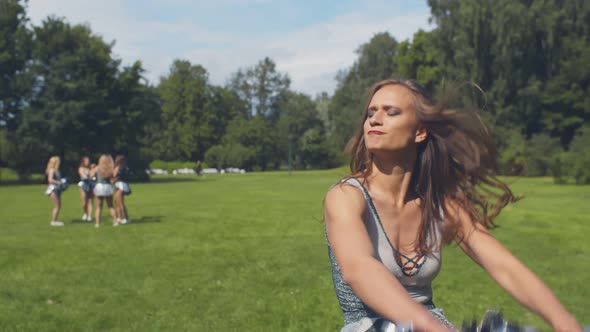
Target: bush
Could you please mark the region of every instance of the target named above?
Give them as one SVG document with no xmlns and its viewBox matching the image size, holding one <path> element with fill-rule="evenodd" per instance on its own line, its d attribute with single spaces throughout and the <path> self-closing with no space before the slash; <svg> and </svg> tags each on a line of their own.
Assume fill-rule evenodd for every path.
<svg viewBox="0 0 590 332">
<path fill-rule="evenodd" d="M 567 174 L 575 179 L 576 184 L 590 184 L 590 161 L 590 150 L 588 147 L 590 144 L 590 126 L 585 126 L 580 128 L 570 144 L 569 150 L 566 154 Z"/>
<path fill-rule="evenodd" d="M 525 148 L 526 176 L 544 176 L 551 175 L 556 170 L 554 165 L 557 159 L 563 152 L 560 142 L 558 138 L 553 138 L 546 134 L 540 134 L 532 136 Z M 559 170 L 561 173 L 561 164 Z"/>
<path fill-rule="evenodd" d="M 302 165 L 301 166 L 307 169 L 320 168 L 333 168 L 340 165 L 335 150 L 331 148 L 321 132 L 318 128 L 311 128 L 304 132 L 304 134 L 298 139 L 299 153 L 298 158 L 297 158 Z"/>
<path fill-rule="evenodd" d="M 527 141 L 518 129 L 504 129 L 497 132 L 495 136 L 498 141 L 498 148 L 500 156 L 499 161 L 499 165 L 500 173 L 504 175 L 521 175 L 525 173 L 526 167 L 526 151 Z"/>
<path fill-rule="evenodd" d="M 250 169 L 254 166 L 255 162 L 255 150 L 250 147 L 246 147 L 240 144 L 231 144 L 225 151 L 226 153 L 224 159 L 224 167 L 234 167 L 241 168 Z"/>
<path fill-rule="evenodd" d="M 568 172 L 567 163 L 568 156 L 564 151 L 562 153 L 555 157 L 551 166 L 552 175 L 554 179 L 554 184 L 563 184 L 567 183 Z"/>
<path fill-rule="evenodd" d="M 215 168 L 220 169 L 223 167 L 224 159 L 224 150 L 223 146 L 219 145 L 215 145 L 208 149 L 205 154 L 205 162 Z"/>
<path fill-rule="evenodd" d="M 255 167 L 255 152 L 254 148 L 244 146 L 238 143 L 222 145 L 216 145 L 210 148 L 205 154 L 205 161 L 209 164 L 219 169 L 230 167 L 244 168 L 250 170 Z"/>
</svg>

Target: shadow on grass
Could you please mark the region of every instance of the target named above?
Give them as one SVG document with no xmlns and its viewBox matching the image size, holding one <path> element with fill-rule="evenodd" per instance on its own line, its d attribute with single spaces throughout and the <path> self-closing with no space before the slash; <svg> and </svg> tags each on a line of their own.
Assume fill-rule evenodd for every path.
<svg viewBox="0 0 590 332">
<path fill-rule="evenodd" d="M 214 177 L 208 176 L 184 175 L 176 175 L 178 176 L 171 175 L 157 176 L 152 175 L 148 181 L 144 182 L 139 181 L 130 183 L 133 184 L 166 183 L 193 182 L 215 181 Z M 34 178 L 25 180 L 21 180 L 10 178 L 6 179 L 1 173 L 0 175 L 0 186 L 14 186 L 31 185 L 35 185 L 48 184 L 43 178 Z M 77 182 L 72 182 L 69 187 L 75 186 Z"/>
<path fill-rule="evenodd" d="M 151 177 L 149 182 L 146 183 L 165 183 L 186 182 L 197 182 L 210 181 L 215 180 L 210 177 L 185 176 L 161 176 L 156 177 L 155 176 Z"/>
<path fill-rule="evenodd" d="M 142 217 L 135 219 L 131 219 L 131 221 L 128 225 L 138 224 L 147 223 L 160 223 L 162 220 L 162 216 L 142 216 Z"/>
<path fill-rule="evenodd" d="M 94 224 L 94 220 L 92 221 L 85 221 L 81 219 L 71 219 L 70 222 L 72 224 L 87 224 L 91 225 Z"/>
<path fill-rule="evenodd" d="M 195 178 L 181 177 L 158 177 L 156 178 L 152 177 L 149 182 L 144 182 L 148 184 L 151 183 L 165 183 L 184 182 L 195 182 L 199 180 Z"/>
<path fill-rule="evenodd" d="M 125 226 L 136 224 L 151 223 L 160 223 L 162 220 L 162 216 L 142 216 L 142 217 L 135 219 L 131 219 L 131 222 Z M 85 224 L 92 225 L 94 224 L 94 220 L 89 222 L 90 221 L 86 221 L 79 219 L 71 219 L 69 222 L 72 224 L 83 225 Z M 107 222 L 108 223 L 112 223 L 112 221 L 109 216 L 105 218 L 101 218 L 101 223 Z"/>
</svg>

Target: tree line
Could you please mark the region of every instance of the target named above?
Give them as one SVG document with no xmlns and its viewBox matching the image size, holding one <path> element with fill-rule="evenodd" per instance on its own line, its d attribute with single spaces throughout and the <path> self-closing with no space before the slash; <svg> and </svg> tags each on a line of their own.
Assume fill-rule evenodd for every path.
<svg viewBox="0 0 590 332">
<path fill-rule="evenodd" d="M 114 43 L 106 42 L 86 25 L 71 25 L 64 18 L 48 17 L 39 26 L 31 25 L 27 17 L 25 0 L 0 0 L 0 166 L 14 168 L 23 179 L 41 170 L 47 157 L 54 154 L 62 156 L 66 168 L 73 169 L 81 156 L 108 153 L 125 154 L 136 169 L 145 169 L 151 160 L 178 161 L 204 160 L 209 167 L 239 167 L 251 170 L 271 170 L 285 168 L 289 162 L 297 169 L 336 167 L 346 162 L 342 151 L 358 122 L 366 89 L 377 80 L 394 77 L 415 78 L 437 96 L 441 96 L 451 83 L 474 82 L 485 94 L 463 87 L 461 104 L 477 106 L 495 134 L 500 151 L 500 164 L 503 174 L 554 175 L 559 182 L 570 176 L 580 183 L 590 182 L 590 176 L 583 166 L 590 161 L 588 120 L 590 115 L 590 3 L 582 0 L 455 1 L 429 0 L 434 30 L 418 31 L 410 40 L 398 41 L 386 32 L 378 33 L 358 48 L 356 61 L 337 75 L 337 86 L 332 96 L 324 92 L 311 96 L 291 90 L 289 76 L 278 71 L 273 59 L 265 58 L 232 74 L 225 85 L 211 84 L 206 67 L 181 59 L 174 60 L 168 72 L 154 85 L 145 80 L 141 60 L 126 66 L 112 54 Z"/>
</svg>

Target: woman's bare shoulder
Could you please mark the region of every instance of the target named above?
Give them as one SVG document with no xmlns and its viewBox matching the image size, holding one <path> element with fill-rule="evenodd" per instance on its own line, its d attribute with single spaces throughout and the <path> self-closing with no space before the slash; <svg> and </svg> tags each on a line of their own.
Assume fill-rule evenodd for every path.
<svg viewBox="0 0 590 332">
<path fill-rule="evenodd" d="M 324 202 L 324 207 L 327 219 L 331 219 L 330 216 L 355 215 L 362 215 L 367 207 L 361 190 L 357 187 L 346 182 L 341 182 L 331 188 L 326 194 Z"/>
</svg>

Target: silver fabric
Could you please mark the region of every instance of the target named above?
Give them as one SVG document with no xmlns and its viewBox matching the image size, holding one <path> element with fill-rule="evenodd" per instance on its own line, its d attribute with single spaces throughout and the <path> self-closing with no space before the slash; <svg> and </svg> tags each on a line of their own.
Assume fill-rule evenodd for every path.
<svg viewBox="0 0 590 332">
<path fill-rule="evenodd" d="M 384 230 L 376 210 L 368 193 L 356 178 L 345 178 L 338 183 L 346 183 L 357 188 L 362 192 L 367 205 L 368 212 L 364 219 L 366 228 L 373 245 L 376 257 L 401 283 L 415 301 L 424 304 L 438 318 L 442 317 L 446 321 L 447 325 L 452 326 L 444 317 L 441 310 L 432 305 L 432 290 L 431 285 L 432 281 L 437 275 L 440 269 L 441 261 L 441 252 L 437 250 L 425 257 L 425 261 L 418 273 L 412 276 L 405 275 L 395 259 L 396 250 L 390 242 Z M 341 332 L 356 332 L 381 331 L 380 326 L 386 326 L 383 319 L 360 300 L 343 278 L 341 270 L 333 253 L 326 233 L 326 239 L 330 261 L 332 266 L 332 276 L 337 297 L 344 316 L 344 327 Z M 436 240 L 441 238 L 440 233 Z"/>
<path fill-rule="evenodd" d="M 118 181 L 116 182 L 115 183 L 115 188 L 120 190 L 126 195 L 127 195 L 131 194 L 131 190 L 129 184 L 123 181 Z"/>
<path fill-rule="evenodd" d="M 114 192 L 113 186 L 109 183 L 109 179 L 107 179 L 103 178 L 100 174 L 100 172 L 96 172 L 96 183 L 93 190 L 95 196 L 102 197 L 113 196 Z"/>
<path fill-rule="evenodd" d="M 380 317 L 364 317 L 358 321 L 347 325 L 342 328 L 340 332 L 396 332 L 396 324 Z M 444 325 L 457 332 L 460 331 L 445 317 L 443 309 L 437 307 L 433 306 L 426 306 L 426 309 L 440 322 Z"/>
<path fill-rule="evenodd" d="M 108 183 L 97 183 L 94 188 L 93 191 L 95 196 L 102 197 L 111 196 L 114 194 L 114 190 L 112 185 Z"/>
</svg>

